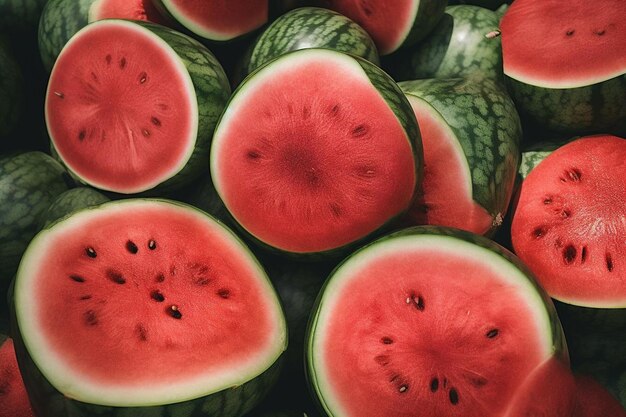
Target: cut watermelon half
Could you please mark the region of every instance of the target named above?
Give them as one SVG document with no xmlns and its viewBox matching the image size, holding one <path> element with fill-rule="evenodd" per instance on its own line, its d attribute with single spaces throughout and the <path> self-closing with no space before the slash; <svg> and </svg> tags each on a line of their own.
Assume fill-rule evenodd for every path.
<svg viewBox="0 0 626 417">
<path fill-rule="evenodd" d="M 328 415 L 348 417 L 413 416 L 479 417 L 501 416 L 518 387 L 534 369 L 564 347 L 561 330 L 553 305 L 518 259 L 486 238 L 454 229 L 422 226 L 407 229 L 382 238 L 351 255 L 330 276 L 318 298 L 309 327 L 307 354 L 308 376 L 322 406 Z"/>
<path fill-rule="evenodd" d="M 279 250 L 300 254 L 330 252 L 364 238 L 383 227 L 409 207 L 421 175 L 421 144 L 414 115 L 408 102 L 393 80 L 370 62 L 350 55 L 323 49 L 305 49 L 283 55 L 255 72 L 244 81 L 232 97 L 216 129 L 211 148 L 211 177 L 220 196 L 236 221 L 256 239 Z"/>
<path fill-rule="evenodd" d="M 208 156 L 208 144 L 219 113 L 225 104 L 230 91 L 226 77 L 220 65 L 206 48 L 190 38 L 158 25 L 113 19 L 93 23 L 79 31 L 65 46 L 53 68 L 46 96 L 46 122 L 54 149 L 62 161 L 79 180 L 100 189 L 128 194 L 146 191 L 168 183 L 170 187 L 191 181 L 206 169 L 200 158 Z"/>
<path fill-rule="evenodd" d="M 531 171 L 523 181 L 517 206 L 512 220 L 511 233 L 513 248 L 520 258 L 526 262 L 552 297 L 569 304 L 589 307 L 608 308 L 626 308 L 626 269 L 622 262 L 626 254 L 623 243 L 626 236 L 626 213 L 624 209 L 626 198 L 626 170 L 624 164 L 626 157 L 626 140 L 615 136 L 597 135 L 580 138 L 566 144 L 552 152 Z"/>
<path fill-rule="evenodd" d="M 18 349 L 18 357 L 26 366 L 25 378 L 39 409 L 46 409 L 45 401 L 68 403 L 82 411 L 78 415 L 89 415 L 87 406 L 157 408 L 171 403 L 186 409 L 197 407 L 208 410 L 215 404 L 222 408 L 215 415 L 241 416 L 262 398 L 272 380 L 266 376 L 286 348 L 286 325 L 276 293 L 256 259 L 231 231 L 193 207 L 164 200 L 129 199 L 83 210 L 55 224 L 35 237 L 24 256 L 15 281 L 14 297 L 16 327 L 23 350 Z M 64 415 L 62 411 L 50 411 L 50 415 Z M 44 379 L 31 376 L 40 373 Z"/>
<path fill-rule="evenodd" d="M 155 0 L 155 5 L 196 35 L 209 40 L 218 41 L 228 41 L 251 32 L 257 29 L 268 21 L 268 0 L 223 0 L 217 1 L 195 0 Z"/>
</svg>

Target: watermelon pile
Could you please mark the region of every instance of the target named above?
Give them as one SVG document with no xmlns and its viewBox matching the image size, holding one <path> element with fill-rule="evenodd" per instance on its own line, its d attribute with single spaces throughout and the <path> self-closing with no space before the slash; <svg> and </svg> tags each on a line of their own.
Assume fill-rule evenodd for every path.
<svg viewBox="0 0 626 417">
<path fill-rule="evenodd" d="M 622 0 L 394 0 L 186 0 L 0 0 L 0 417 L 626 417 L 626 3 Z"/>
</svg>

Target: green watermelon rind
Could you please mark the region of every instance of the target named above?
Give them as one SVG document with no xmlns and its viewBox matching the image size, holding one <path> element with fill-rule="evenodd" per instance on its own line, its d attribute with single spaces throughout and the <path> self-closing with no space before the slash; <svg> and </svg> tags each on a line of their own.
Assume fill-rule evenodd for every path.
<svg viewBox="0 0 626 417">
<path fill-rule="evenodd" d="M 106 19 L 91 24 L 80 30 L 75 36 L 79 36 L 82 31 L 89 30 L 96 25 L 117 24 L 124 24 L 141 28 L 158 37 L 178 58 L 189 74 L 193 88 L 192 93 L 197 101 L 198 113 L 194 149 L 184 165 L 179 167 L 179 171 L 155 186 L 130 194 L 145 196 L 160 196 L 170 191 L 178 189 L 204 174 L 207 170 L 206 163 L 210 150 L 211 142 L 218 119 L 230 96 L 231 89 L 229 81 L 221 64 L 209 49 L 196 40 L 178 31 L 153 23 L 123 19 Z M 55 149 L 54 143 L 51 143 L 51 153 L 55 156 L 65 165 L 72 176 L 79 182 L 99 188 L 96 184 L 91 184 L 72 171 Z M 115 192 L 117 190 L 104 190 Z"/>
<path fill-rule="evenodd" d="M 326 292 L 336 273 L 347 264 L 357 257 L 365 257 L 371 249 L 397 238 L 427 236 L 443 238 L 449 238 L 455 242 L 459 241 L 475 245 L 480 248 L 491 251 L 491 253 L 519 270 L 522 276 L 527 278 L 529 289 L 535 292 L 543 303 L 550 327 L 550 336 L 552 340 L 552 354 L 560 357 L 569 364 L 569 353 L 564 333 L 555 307 L 551 299 L 539 284 L 533 273 L 528 269 L 524 263 L 511 252 L 489 238 L 459 229 L 440 226 L 414 226 L 393 232 L 365 245 L 358 249 L 338 264 L 321 287 L 311 313 L 307 328 L 305 343 L 305 372 L 311 394 L 317 402 L 318 408 L 330 417 L 334 416 L 324 400 L 317 379 L 313 356 L 314 335 L 317 328 L 324 325 L 319 320 L 319 314 L 324 302 Z"/>
<path fill-rule="evenodd" d="M 41 230 L 53 222 L 75 212 L 89 207 L 94 206 L 110 201 L 108 197 L 92 188 L 84 187 L 77 187 L 68 190 L 62 193 L 53 200 L 46 210 L 41 216 L 39 222 Z"/>
<path fill-rule="evenodd" d="M 587 133 L 610 132 L 619 130 L 626 119 L 626 74 L 590 85 L 570 88 L 552 88 L 528 84 L 510 77 L 505 72 L 507 87 L 522 116 L 543 127 L 559 132 L 582 135 Z"/>
<path fill-rule="evenodd" d="M 370 81 L 372 85 L 380 94 L 393 112 L 406 133 L 408 141 L 412 149 L 416 167 L 416 194 L 419 190 L 423 173 L 423 148 L 418 124 L 415 115 L 407 98 L 393 79 L 377 66 L 363 58 L 338 51 L 322 48 L 309 48 L 300 50 L 291 51 L 277 57 L 250 73 L 234 91 L 217 125 L 219 126 L 231 103 L 235 100 L 239 100 L 239 95 L 246 89 L 246 81 L 253 79 L 256 75 L 270 67 L 270 65 L 279 61 L 293 58 L 298 59 L 297 54 L 314 53 L 318 51 L 339 55 L 356 61 Z M 241 225 L 226 206 L 226 212 L 237 229 L 253 244 L 271 253 L 283 255 L 295 259 L 313 261 L 323 261 L 344 256 L 364 243 L 373 239 L 385 233 L 403 213 L 399 213 L 370 234 L 346 245 L 319 252 L 293 252 L 272 246 L 257 237 Z M 210 169 L 212 178 L 217 177 L 213 164 L 213 154 L 210 155 Z M 216 186 L 216 190 L 221 199 L 220 189 Z"/>
<path fill-rule="evenodd" d="M 418 0 L 419 5 L 412 26 L 401 44 L 393 51 L 389 51 L 389 53 L 406 48 L 417 43 L 425 38 L 432 31 L 444 14 L 445 9 L 447 5 L 447 0 Z"/>
<path fill-rule="evenodd" d="M 250 55 L 244 65 L 248 74 L 274 58 L 287 52 L 305 48 L 322 47 L 360 56 L 379 66 L 379 58 L 375 44 L 367 32 L 359 25 L 345 16 L 331 10 L 317 7 L 302 7 L 283 14 L 273 22 L 260 34 L 251 47 Z"/>
<path fill-rule="evenodd" d="M 97 415 L 120 417 L 203 417 L 209 415 L 218 415 L 222 417 L 241 417 L 254 408 L 267 394 L 278 379 L 282 368 L 288 339 L 286 322 L 283 313 L 281 327 L 284 331 L 284 341 L 283 352 L 261 373 L 238 385 L 227 387 L 207 395 L 170 404 L 141 406 L 113 406 L 85 403 L 66 396 L 55 387 L 39 369 L 28 351 L 19 325 L 18 310 L 16 306 L 19 274 L 19 270 L 9 292 L 11 312 L 10 316 L 11 334 L 14 340 L 17 359 L 35 413 L 42 417 L 91 417 Z M 191 205 L 174 200 L 155 198 L 136 198 L 122 201 L 111 201 L 95 206 L 91 206 L 77 212 L 69 213 L 45 226 L 34 239 L 80 212 L 103 210 L 112 205 L 131 204 L 141 201 L 148 202 L 165 203 L 201 214 L 220 226 L 242 249 L 249 253 L 260 271 L 264 271 L 263 267 L 238 235 L 209 214 Z M 275 296 L 274 303 L 282 310 L 281 301 L 272 286 Z M 271 283 L 266 274 L 267 282 Z"/>
<path fill-rule="evenodd" d="M 515 179 L 520 160 L 520 144 L 522 140 L 522 130 L 521 123 L 514 104 L 500 83 L 492 79 L 475 75 L 467 78 L 433 79 L 406 81 L 398 83 L 405 94 L 414 96 L 428 103 L 448 124 L 462 147 L 470 169 L 473 199 L 492 215 L 494 228 L 500 225 L 507 211 L 512 197 Z"/>
<path fill-rule="evenodd" d="M 0 31 L 5 32 L 14 32 L 18 34 L 28 34 L 37 27 L 38 20 L 47 0 L 4 0 L 0 2 Z"/>
</svg>

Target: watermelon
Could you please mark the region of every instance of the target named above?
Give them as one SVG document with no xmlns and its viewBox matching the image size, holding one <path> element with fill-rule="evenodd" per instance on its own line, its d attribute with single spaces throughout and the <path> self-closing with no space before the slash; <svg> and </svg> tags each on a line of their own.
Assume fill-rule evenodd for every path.
<svg viewBox="0 0 626 417">
<path fill-rule="evenodd" d="M 228 229 L 202 211 L 175 201 L 149 199 L 129 199 L 107 203 L 74 213 L 43 230 L 33 239 L 25 253 L 15 279 L 13 322 L 18 360 L 36 415 L 46 417 L 107 415 L 112 416 L 242 416 L 259 402 L 275 380 L 287 339 L 285 319 L 276 293 L 262 267 L 244 244 Z"/>
<path fill-rule="evenodd" d="M 17 124 L 23 105 L 23 79 L 21 73 L 20 67 L 12 51 L 9 43 L 0 37 L 0 67 L 0 97 L 3 97 L 0 101 L 0 139 L 6 138 L 9 134 L 13 132 Z M 4 149 L 3 143 L 0 149 Z"/>
<path fill-rule="evenodd" d="M 448 0 L 397 0 L 393 2 L 389 2 L 366 0 L 318 0 L 322 6 L 336 11 L 352 19 L 364 28 L 372 37 L 381 55 L 388 55 L 400 49 L 416 43 L 428 35 L 442 17 Z"/>
<path fill-rule="evenodd" d="M 16 271 L 21 257 L 29 242 L 39 230 L 38 223 L 39 218 L 57 196 L 68 189 L 70 184 L 66 170 L 49 155 L 36 151 L 28 151 L 0 157 L 0 220 L 2 224 L 0 228 L 0 300 L 4 300 L 9 281 L 13 278 Z M 1 301 L 0 306 L 5 304 Z"/>
<path fill-rule="evenodd" d="M 120 18 L 147 21 L 163 24 L 169 23 L 157 11 L 150 0 L 48 0 L 44 7 L 39 21 L 38 32 L 38 44 L 41 57 L 45 69 L 50 72 L 57 58 L 63 47 L 73 35 L 88 23 L 107 18 Z"/>
<path fill-rule="evenodd" d="M 268 22 L 268 0 L 240 0 L 216 1 L 194 0 L 153 0 L 154 4 L 162 14 L 174 20 L 197 37 L 210 41 L 217 42 L 231 41 L 254 32 Z"/>
<path fill-rule="evenodd" d="M 16 358 L 13 340 L 5 335 L 0 333 L 0 417 L 32 417 L 34 416 L 21 375 Z"/>
<path fill-rule="evenodd" d="M 41 12 L 47 0 L 0 0 L 0 31 L 6 31 L 26 33 L 36 29 Z"/>
<path fill-rule="evenodd" d="M 557 315 L 551 302 L 526 268 L 515 256 L 489 239 L 456 229 L 427 226 L 417 226 L 388 235 L 358 250 L 343 261 L 327 280 L 318 298 L 310 320 L 306 353 L 308 377 L 322 407 L 328 416 L 416 416 L 416 409 L 424 417 L 479 417 L 501 416 L 519 386 L 534 369 L 549 358 L 557 355 L 566 360 L 566 348 Z"/>
<path fill-rule="evenodd" d="M 612 308 L 626 308 L 626 270 L 619 262 L 626 254 L 621 242 L 626 235 L 624 224 L 625 215 L 622 202 L 626 199 L 625 171 L 623 161 L 626 156 L 626 143 L 624 139 L 608 135 L 594 135 L 577 139 L 555 150 L 531 171 L 522 184 L 518 203 L 511 226 L 512 243 L 515 251 L 530 267 L 551 296 L 566 303 L 589 307 Z"/>
<path fill-rule="evenodd" d="M 626 56 L 626 26 L 622 17 L 626 15 L 626 3 L 622 0 L 606 0 L 599 2 L 576 0 L 565 2 L 558 0 L 516 0 L 506 12 L 501 22 L 503 59 L 503 68 L 514 100 L 525 118 L 553 130 L 580 134 L 612 131 L 626 118 Z"/>
<path fill-rule="evenodd" d="M 318 47 L 331 49 L 360 56 L 378 65 L 379 59 L 376 47 L 368 33 L 352 20 L 338 13 L 328 9 L 313 7 L 302 7 L 286 13 L 277 19 L 265 29 L 252 45 L 248 60 L 244 65 L 246 75 L 270 60 L 280 55 L 293 50 Z"/>
<path fill-rule="evenodd" d="M 153 190 L 175 189 L 206 173 L 206 166 L 213 129 L 230 93 L 229 83 L 221 66 L 210 51 L 192 38 L 162 26 L 145 22 L 116 19 L 107 19 L 90 24 L 78 32 L 65 46 L 54 66 L 46 95 L 46 121 L 53 147 L 68 170 L 81 182 L 97 188 L 123 194 L 132 194 Z"/>
<path fill-rule="evenodd" d="M 479 70 L 486 77 L 490 76 L 498 79 L 502 77 L 502 54 L 498 27 L 500 18 L 494 11 L 481 7 L 470 5 L 447 6 L 444 15 L 427 37 L 417 44 L 399 52 L 394 62 L 398 79 L 409 80 L 424 78 L 446 78 L 465 77 Z"/>
<path fill-rule="evenodd" d="M 576 391 L 578 400 L 572 417 L 600 417 L 604 416 L 619 417 L 626 417 L 626 409 L 599 383 L 591 377 L 584 375 L 577 375 L 575 379 Z"/>
<path fill-rule="evenodd" d="M 54 199 L 46 210 L 41 214 L 39 222 L 41 229 L 63 217 L 74 212 L 109 201 L 109 198 L 103 194 L 91 188 L 85 187 L 78 187 L 66 191 L 60 194 Z"/>
<path fill-rule="evenodd" d="M 259 242 L 278 251 L 303 256 L 336 255 L 381 229 L 409 207 L 421 178 L 422 147 L 417 124 L 409 103 L 394 81 L 379 68 L 367 60 L 332 50 L 311 48 L 295 51 L 282 55 L 251 74 L 234 93 L 217 126 L 211 148 L 210 162 L 211 178 L 228 211 L 243 229 Z"/>
<path fill-rule="evenodd" d="M 425 164 L 422 194 L 416 199 L 403 223 L 408 225 L 433 224 L 460 228 L 479 234 L 491 234 L 501 225 L 512 196 L 519 162 L 520 144 L 522 135 L 520 121 L 513 103 L 501 85 L 490 78 L 475 75 L 467 78 L 414 80 L 399 83 L 411 103 L 419 123 L 423 143 Z"/>
</svg>

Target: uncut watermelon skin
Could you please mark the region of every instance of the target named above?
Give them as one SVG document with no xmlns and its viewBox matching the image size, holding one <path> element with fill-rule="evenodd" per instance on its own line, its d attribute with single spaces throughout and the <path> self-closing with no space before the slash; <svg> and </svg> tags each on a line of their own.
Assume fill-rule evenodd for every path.
<svg viewBox="0 0 626 417">
<path fill-rule="evenodd" d="M 499 227 L 508 209 L 512 196 L 520 158 L 520 143 L 522 139 L 521 123 L 513 103 L 499 82 L 476 75 L 468 78 L 415 80 L 398 83 L 405 93 L 425 100 L 444 118 L 456 136 L 465 154 L 471 174 L 472 192 L 474 200 L 488 211 L 493 218 L 492 231 Z"/>
<path fill-rule="evenodd" d="M 372 246 L 398 237 L 427 235 L 448 236 L 453 239 L 458 239 L 492 251 L 522 271 L 544 302 L 545 308 L 550 320 L 553 353 L 569 364 L 569 355 L 567 342 L 555 307 L 551 299 L 540 286 L 533 274 L 520 259 L 508 250 L 490 239 L 480 235 L 453 228 L 436 226 L 417 226 L 407 228 L 391 233 L 363 246 L 341 262 L 333 271 L 323 285 L 314 304 L 308 324 L 306 337 L 305 356 L 306 375 L 309 387 L 317 401 L 318 409 L 322 411 L 324 416 L 331 417 L 338 417 L 327 411 L 319 395 L 320 390 L 315 379 L 315 370 L 313 366 L 313 334 L 316 326 L 320 325 L 317 321 L 320 308 L 324 301 L 324 294 L 328 285 L 336 271 L 353 256 L 359 254 Z"/>
<path fill-rule="evenodd" d="M 176 174 L 155 187 L 135 195 L 144 196 L 162 196 L 172 191 L 183 187 L 207 172 L 207 161 L 214 129 L 221 114 L 230 96 L 231 90 L 229 81 L 220 63 L 209 49 L 194 39 L 182 33 L 164 26 L 148 22 L 119 19 L 107 19 L 107 21 L 123 21 L 140 26 L 155 34 L 168 44 L 177 54 L 179 58 L 189 73 L 194 88 L 198 106 L 198 122 L 195 148 L 183 168 Z M 61 157 L 51 142 L 51 154 L 63 162 Z M 78 182 L 87 183 L 78 176 L 68 166 L 68 171 Z"/>
<path fill-rule="evenodd" d="M 248 60 L 244 65 L 247 74 L 274 58 L 290 51 L 306 48 L 321 47 L 348 53 L 362 57 L 377 65 L 379 64 L 378 52 L 372 39 L 360 26 L 348 18 L 332 10 L 314 7 L 302 7 L 286 13 L 278 18 L 264 30 L 252 45 Z"/>
<path fill-rule="evenodd" d="M 527 118 L 532 122 L 557 132 L 576 134 L 581 134 L 603 132 L 618 132 L 626 118 L 626 74 L 614 78 L 584 87 L 556 89 L 530 85 L 507 76 L 507 86 L 510 93 L 523 118 Z"/>
<path fill-rule="evenodd" d="M 394 63 L 398 70 L 398 76 L 400 80 L 409 80 L 425 78 L 445 78 L 464 77 L 479 70 L 483 75 L 499 79 L 502 77 L 502 55 L 500 39 L 497 34 L 500 17 L 497 13 L 482 7 L 467 5 L 446 6 L 445 13 L 427 37 L 419 43 L 400 52 Z"/>
<path fill-rule="evenodd" d="M 39 216 L 46 210 L 54 198 L 69 188 L 67 172 L 61 165 L 48 155 L 37 151 L 17 153 L 0 159 L 0 218 L 2 222 L 0 229 L 0 287 L 3 299 L 9 281 L 16 272 L 20 259 L 29 242 L 39 230 L 38 225 Z"/>
<path fill-rule="evenodd" d="M 42 213 L 39 222 L 41 229 L 45 227 L 67 215 L 79 210 L 104 203 L 110 201 L 108 197 L 92 188 L 84 187 L 78 187 L 66 191 L 62 193 L 56 198 L 52 202 L 45 212 Z"/>
</svg>

